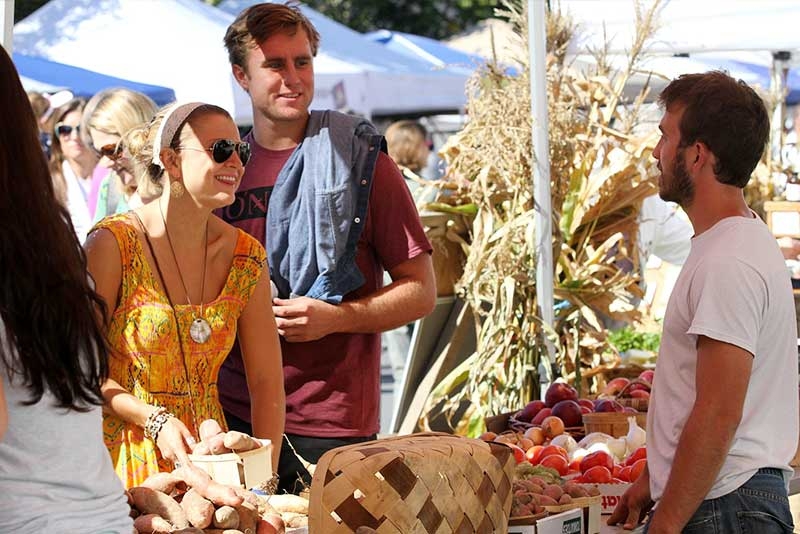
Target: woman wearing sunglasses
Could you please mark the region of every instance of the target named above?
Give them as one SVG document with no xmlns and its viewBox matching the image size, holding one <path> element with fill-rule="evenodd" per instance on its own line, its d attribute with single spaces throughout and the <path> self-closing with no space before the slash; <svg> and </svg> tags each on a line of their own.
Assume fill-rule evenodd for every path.
<svg viewBox="0 0 800 534">
<path fill-rule="evenodd" d="M 80 242 L 84 241 L 92 223 L 92 219 L 89 198 L 93 185 L 93 174 L 98 158 L 93 151 L 86 146 L 80 136 L 80 125 L 81 117 L 86 101 L 76 97 L 54 111 L 53 116 L 54 123 L 49 162 L 49 166 L 57 198 L 62 205 L 69 211 L 73 226 Z"/>
<path fill-rule="evenodd" d="M 280 346 L 270 303 L 269 271 L 263 247 L 252 237 L 217 218 L 211 211 L 232 204 L 250 153 L 249 145 L 241 141 L 235 124 L 225 110 L 208 104 L 193 103 L 171 106 L 158 113 L 151 123 L 128 133 L 124 139 L 128 151 L 146 174 L 139 182 L 160 196 L 133 211 L 104 219 L 89 236 L 86 246 L 90 272 L 109 307 L 106 317 L 109 343 L 117 357 L 110 360 L 110 380 L 104 390 L 107 414 L 104 419 L 104 436 L 118 474 L 128 487 L 136 486 L 154 472 L 172 469 L 175 463 L 184 464 L 197 439 L 199 423 L 208 418 L 226 425 L 217 391 L 217 372 L 237 337 L 242 348 L 253 409 L 253 427 L 256 437 L 271 439 L 275 446 L 272 462 L 276 466 L 283 429 L 285 403 Z"/>
<path fill-rule="evenodd" d="M 121 141 L 124 134 L 131 129 L 151 120 L 157 108 L 150 98 L 143 94 L 126 89 L 117 88 L 102 91 L 93 96 L 86 105 L 81 122 L 81 135 L 86 145 L 92 148 L 99 159 L 98 165 L 111 171 L 101 182 L 98 189 L 89 200 L 95 203 L 94 221 L 97 222 L 107 215 L 126 212 L 129 208 L 141 205 L 143 201 L 137 193 L 138 186 L 131 163 Z"/>
</svg>

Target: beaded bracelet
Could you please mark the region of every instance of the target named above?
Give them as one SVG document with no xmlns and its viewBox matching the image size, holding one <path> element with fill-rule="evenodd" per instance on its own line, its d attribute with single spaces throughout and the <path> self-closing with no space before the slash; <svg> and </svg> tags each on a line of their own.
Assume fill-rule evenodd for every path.
<svg viewBox="0 0 800 534">
<path fill-rule="evenodd" d="M 144 425 L 144 437 L 151 439 L 155 443 L 160 432 L 160 431 L 169 418 L 174 417 L 172 413 L 167 412 L 166 408 L 162 407 L 157 407 L 148 417 Z"/>
</svg>

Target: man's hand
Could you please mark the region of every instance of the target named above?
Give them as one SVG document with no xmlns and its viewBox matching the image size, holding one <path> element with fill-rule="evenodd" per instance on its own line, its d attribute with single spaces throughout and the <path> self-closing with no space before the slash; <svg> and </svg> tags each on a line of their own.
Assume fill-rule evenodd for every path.
<svg viewBox="0 0 800 534">
<path fill-rule="evenodd" d="M 279 334 L 288 342 L 303 342 L 316 340 L 337 331 L 336 323 L 339 313 L 337 307 L 319 300 L 306 297 L 299 297 L 291 299 L 273 299 L 273 310 Z"/>
<path fill-rule="evenodd" d="M 608 525 L 616 525 L 624 521 L 623 528 L 626 530 L 632 530 L 642 522 L 648 512 L 654 504 L 650 497 L 649 478 L 646 470 L 622 496 L 620 502 L 612 513 L 607 522 Z"/>
</svg>

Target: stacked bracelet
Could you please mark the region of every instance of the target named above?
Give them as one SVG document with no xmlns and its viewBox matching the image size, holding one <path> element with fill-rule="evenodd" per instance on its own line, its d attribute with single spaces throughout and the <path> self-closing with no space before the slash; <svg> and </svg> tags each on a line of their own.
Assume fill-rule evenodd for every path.
<svg viewBox="0 0 800 534">
<path fill-rule="evenodd" d="M 145 437 L 150 439 L 155 443 L 160 432 L 160 431 L 169 418 L 174 417 L 172 413 L 167 412 L 166 408 L 162 407 L 157 407 L 147 418 L 144 425 L 144 433 Z"/>
</svg>

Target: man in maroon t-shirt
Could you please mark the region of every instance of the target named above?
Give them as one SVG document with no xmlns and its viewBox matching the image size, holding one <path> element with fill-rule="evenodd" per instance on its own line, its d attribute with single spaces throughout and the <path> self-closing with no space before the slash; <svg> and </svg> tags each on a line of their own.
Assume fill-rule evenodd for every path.
<svg viewBox="0 0 800 534">
<path fill-rule="evenodd" d="M 330 448 L 375 438 L 379 428 L 381 332 L 404 325 L 431 312 L 435 298 L 435 283 L 430 253 L 431 249 L 403 176 L 387 154 L 380 152 L 375 165 L 365 223 L 357 246 L 356 263 L 366 282 L 361 287 L 345 295 L 340 306 L 309 298 L 273 299 L 273 308 L 281 339 L 287 404 L 286 435 L 278 471 L 283 489 L 293 490 L 298 477 L 311 481 L 292 451 L 313 464 Z M 229 28 L 224 38 L 235 78 L 252 99 L 254 128 L 246 138 L 254 149 L 234 203 L 220 214 L 224 219 L 248 232 L 266 245 L 266 217 L 270 194 L 281 169 L 304 137 L 314 90 L 313 56 L 317 53 L 319 34 L 298 8 L 279 4 L 258 4 L 243 11 Z M 219 374 L 219 391 L 229 427 L 249 431 L 250 405 L 241 356 L 235 346 Z M 388 270 L 393 283 L 383 288 L 383 269 Z"/>
</svg>

